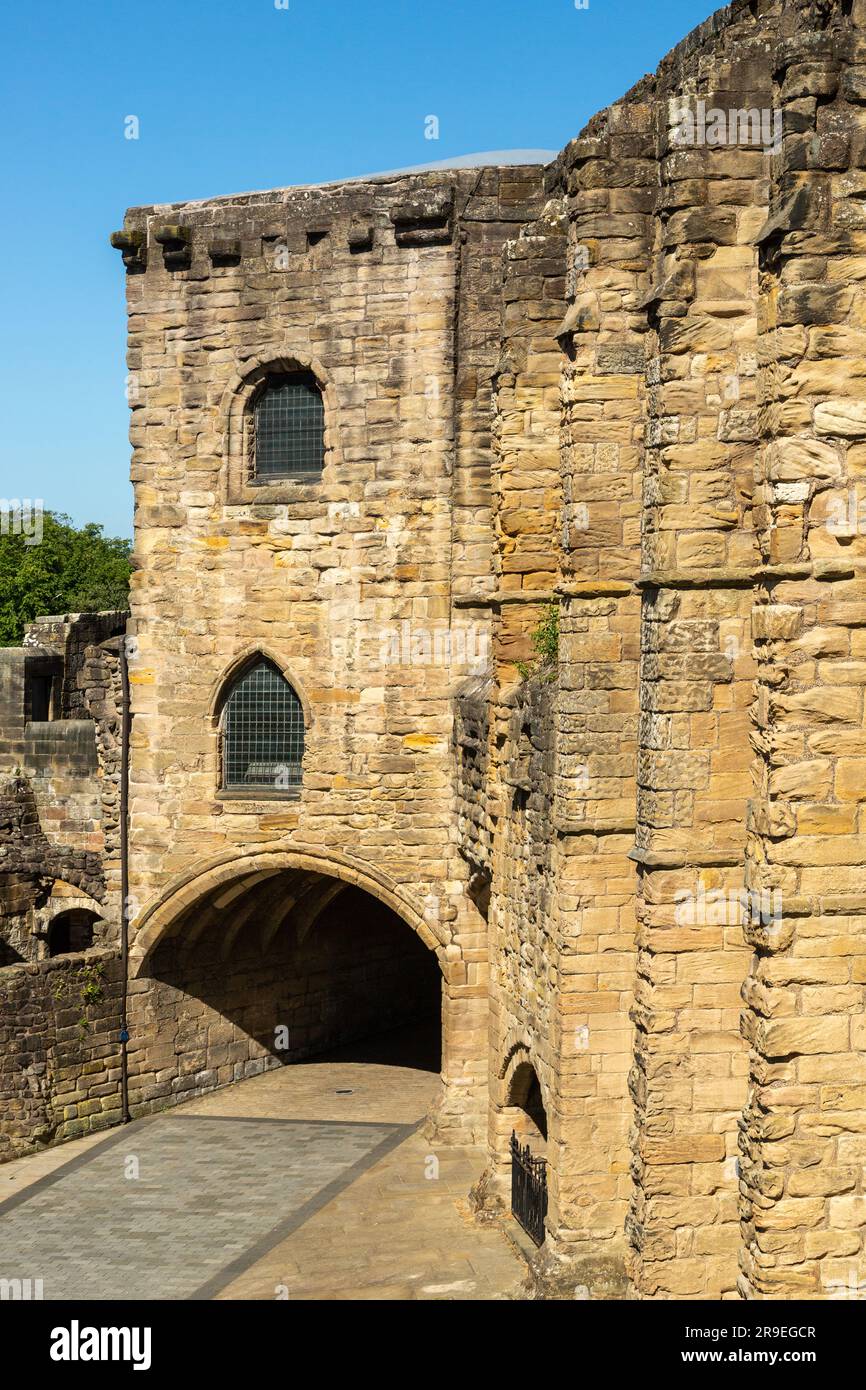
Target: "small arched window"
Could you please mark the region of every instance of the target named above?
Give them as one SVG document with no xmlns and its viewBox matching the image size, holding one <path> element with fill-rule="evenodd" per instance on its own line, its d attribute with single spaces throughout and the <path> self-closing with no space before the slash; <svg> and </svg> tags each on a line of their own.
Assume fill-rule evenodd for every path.
<svg viewBox="0 0 866 1390">
<path fill-rule="evenodd" d="M 85 909 L 71 909 L 57 915 L 48 926 L 48 954 L 52 957 L 64 954 L 85 951 L 93 945 L 94 935 L 94 925 L 98 919 L 96 914 Z"/>
<path fill-rule="evenodd" d="M 255 399 L 254 410 L 253 475 L 255 480 L 272 481 L 283 478 L 320 477 L 324 461 L 324 412 L 322 392 L 314 376 L 308 372 L 269 374 Z"/>
<path fill-rule="evenodd" d="M 227 790 L 288 791 L 301 785 L 305 727 L 303 708 L 296 692 L 273 663 L 262 656 L 246 669 L 230 687 L 221 713 L 221 786 Z"/>
</svg>

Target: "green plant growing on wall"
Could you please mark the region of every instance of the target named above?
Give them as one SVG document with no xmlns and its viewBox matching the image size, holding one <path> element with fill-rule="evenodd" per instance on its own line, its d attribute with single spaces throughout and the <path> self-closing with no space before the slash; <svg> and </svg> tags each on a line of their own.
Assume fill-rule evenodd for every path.
<svg viewBox="0 0 866 1390">
<path fill-rule="evenodd" d="M 58 975 L 52 986 L 52 993 L 56 1003 L 74 1003 L 80 1006 L 82 1012 L 77 1024 L 83 1038 L 90 1027 L 86 1011 L 89 1006 L 99 1003 L 104 997 L 103 977 L 105 968 L 103 962 L 96 962 L 89 965 L 83 965 L 66 975 Z"/>
<path fill-rule="evenodd" d="M 530 663 L 517 662 L 517 669 L 522 679 L 526 680 L 538 677 L 548 681 L 554 679 L 558 665 L 559 639 L 559 603 L 552 600 L 546 607 L 542 617 L 531 635 L 531 643 L 537 658 Z"/>
<path fill-rule="evenodd" d="M 82 1015 L 78 1022 L 78 1026 L 82 1036 L 88 1031 L 89 1027 L 86 1011 L 89 1006 L 99 1003 L 104 997 L 103 981 L 104 965 L 101 961 L 90 965 L 82 966 L 78 973 L 81 987 L 80 996 L 82 1011 Z"/>
</svg>

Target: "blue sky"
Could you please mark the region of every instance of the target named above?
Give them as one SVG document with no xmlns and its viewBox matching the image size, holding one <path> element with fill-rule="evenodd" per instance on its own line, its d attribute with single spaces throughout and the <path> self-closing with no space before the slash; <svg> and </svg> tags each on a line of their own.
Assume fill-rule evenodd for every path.
<svg viewBox="0 0 866 1390">
<path fill-rule="evenodd" d="M 513 148 L 560 149 L 599 108 L 621 95 L 715 7 L 704 1 L 590 0 L 587 10 L 561 0 L 287 0 L 191 0 L 129 6 L 116 0 L 8 2 L 0 19 L 3 216 L 0 220 L 2 322 L 0 373 L 5 396 L 0 444 L 0 496 L 42 498 L 47 508 L 67 512 L 77 524 L 98 520 L 112 534 L 131 535 L 128 424 L 125 396 L 124 288 L 121 258 L 107 244 L 126 207 L 340 178 L 482 151 Z M 438 116 L 439 140 L 425 139 L 425 117 Z M 139 117 L 139 139 L 124 138 L 127 116 Z"/>
</svg>

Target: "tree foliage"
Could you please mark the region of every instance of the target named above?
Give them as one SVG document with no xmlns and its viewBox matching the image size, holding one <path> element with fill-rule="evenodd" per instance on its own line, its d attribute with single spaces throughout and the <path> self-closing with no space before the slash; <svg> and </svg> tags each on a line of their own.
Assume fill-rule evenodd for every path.
<svg viewBox="0 0 866 1390">
<path fill-rule="evenodd" d="M 76 529 L 67 515 L 45 512 L 42 518 L 42 536 L 38 544 L 29 544 L 27 535 L 10 533 L 16 528 L 7 525 L 0 537 L 0 646 L 18 645 L 22 640 L 26 624 L 38 616 L 70 612 L 85 612 L 126 608 L 128 604 L 131 541 L 125 539 L 105 536 L 101 525 L 92 522 Z"/>
</svg>

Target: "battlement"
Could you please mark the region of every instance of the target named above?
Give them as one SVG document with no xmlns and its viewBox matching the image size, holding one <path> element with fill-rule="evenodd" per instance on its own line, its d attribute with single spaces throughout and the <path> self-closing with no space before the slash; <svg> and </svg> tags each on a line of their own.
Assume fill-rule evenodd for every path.
<svg viewBox="0 0 866 1390">
<path fill-rule="evenodd" d="M 404 247 L 451 244 L 463 219 L 520 223 L 527 219 L 527 199 L 541 182 L 543 165 L 509 165 L 505 166 L 401 173 L 166 205 L 132 208 L 126 214 L 123 229 L 112 234 L 111 244 L 122 253 L 127 270 L 136 274 L 157 263 L 169 271 L 189 271 L 200 278 L 209 273 L 208 269 L 277 264 L 282 271 L 301 270 L 306 257 L 316 249 L 318 259 L 347 252 L 361 257 L 393 245 Z"/>
</svg>

